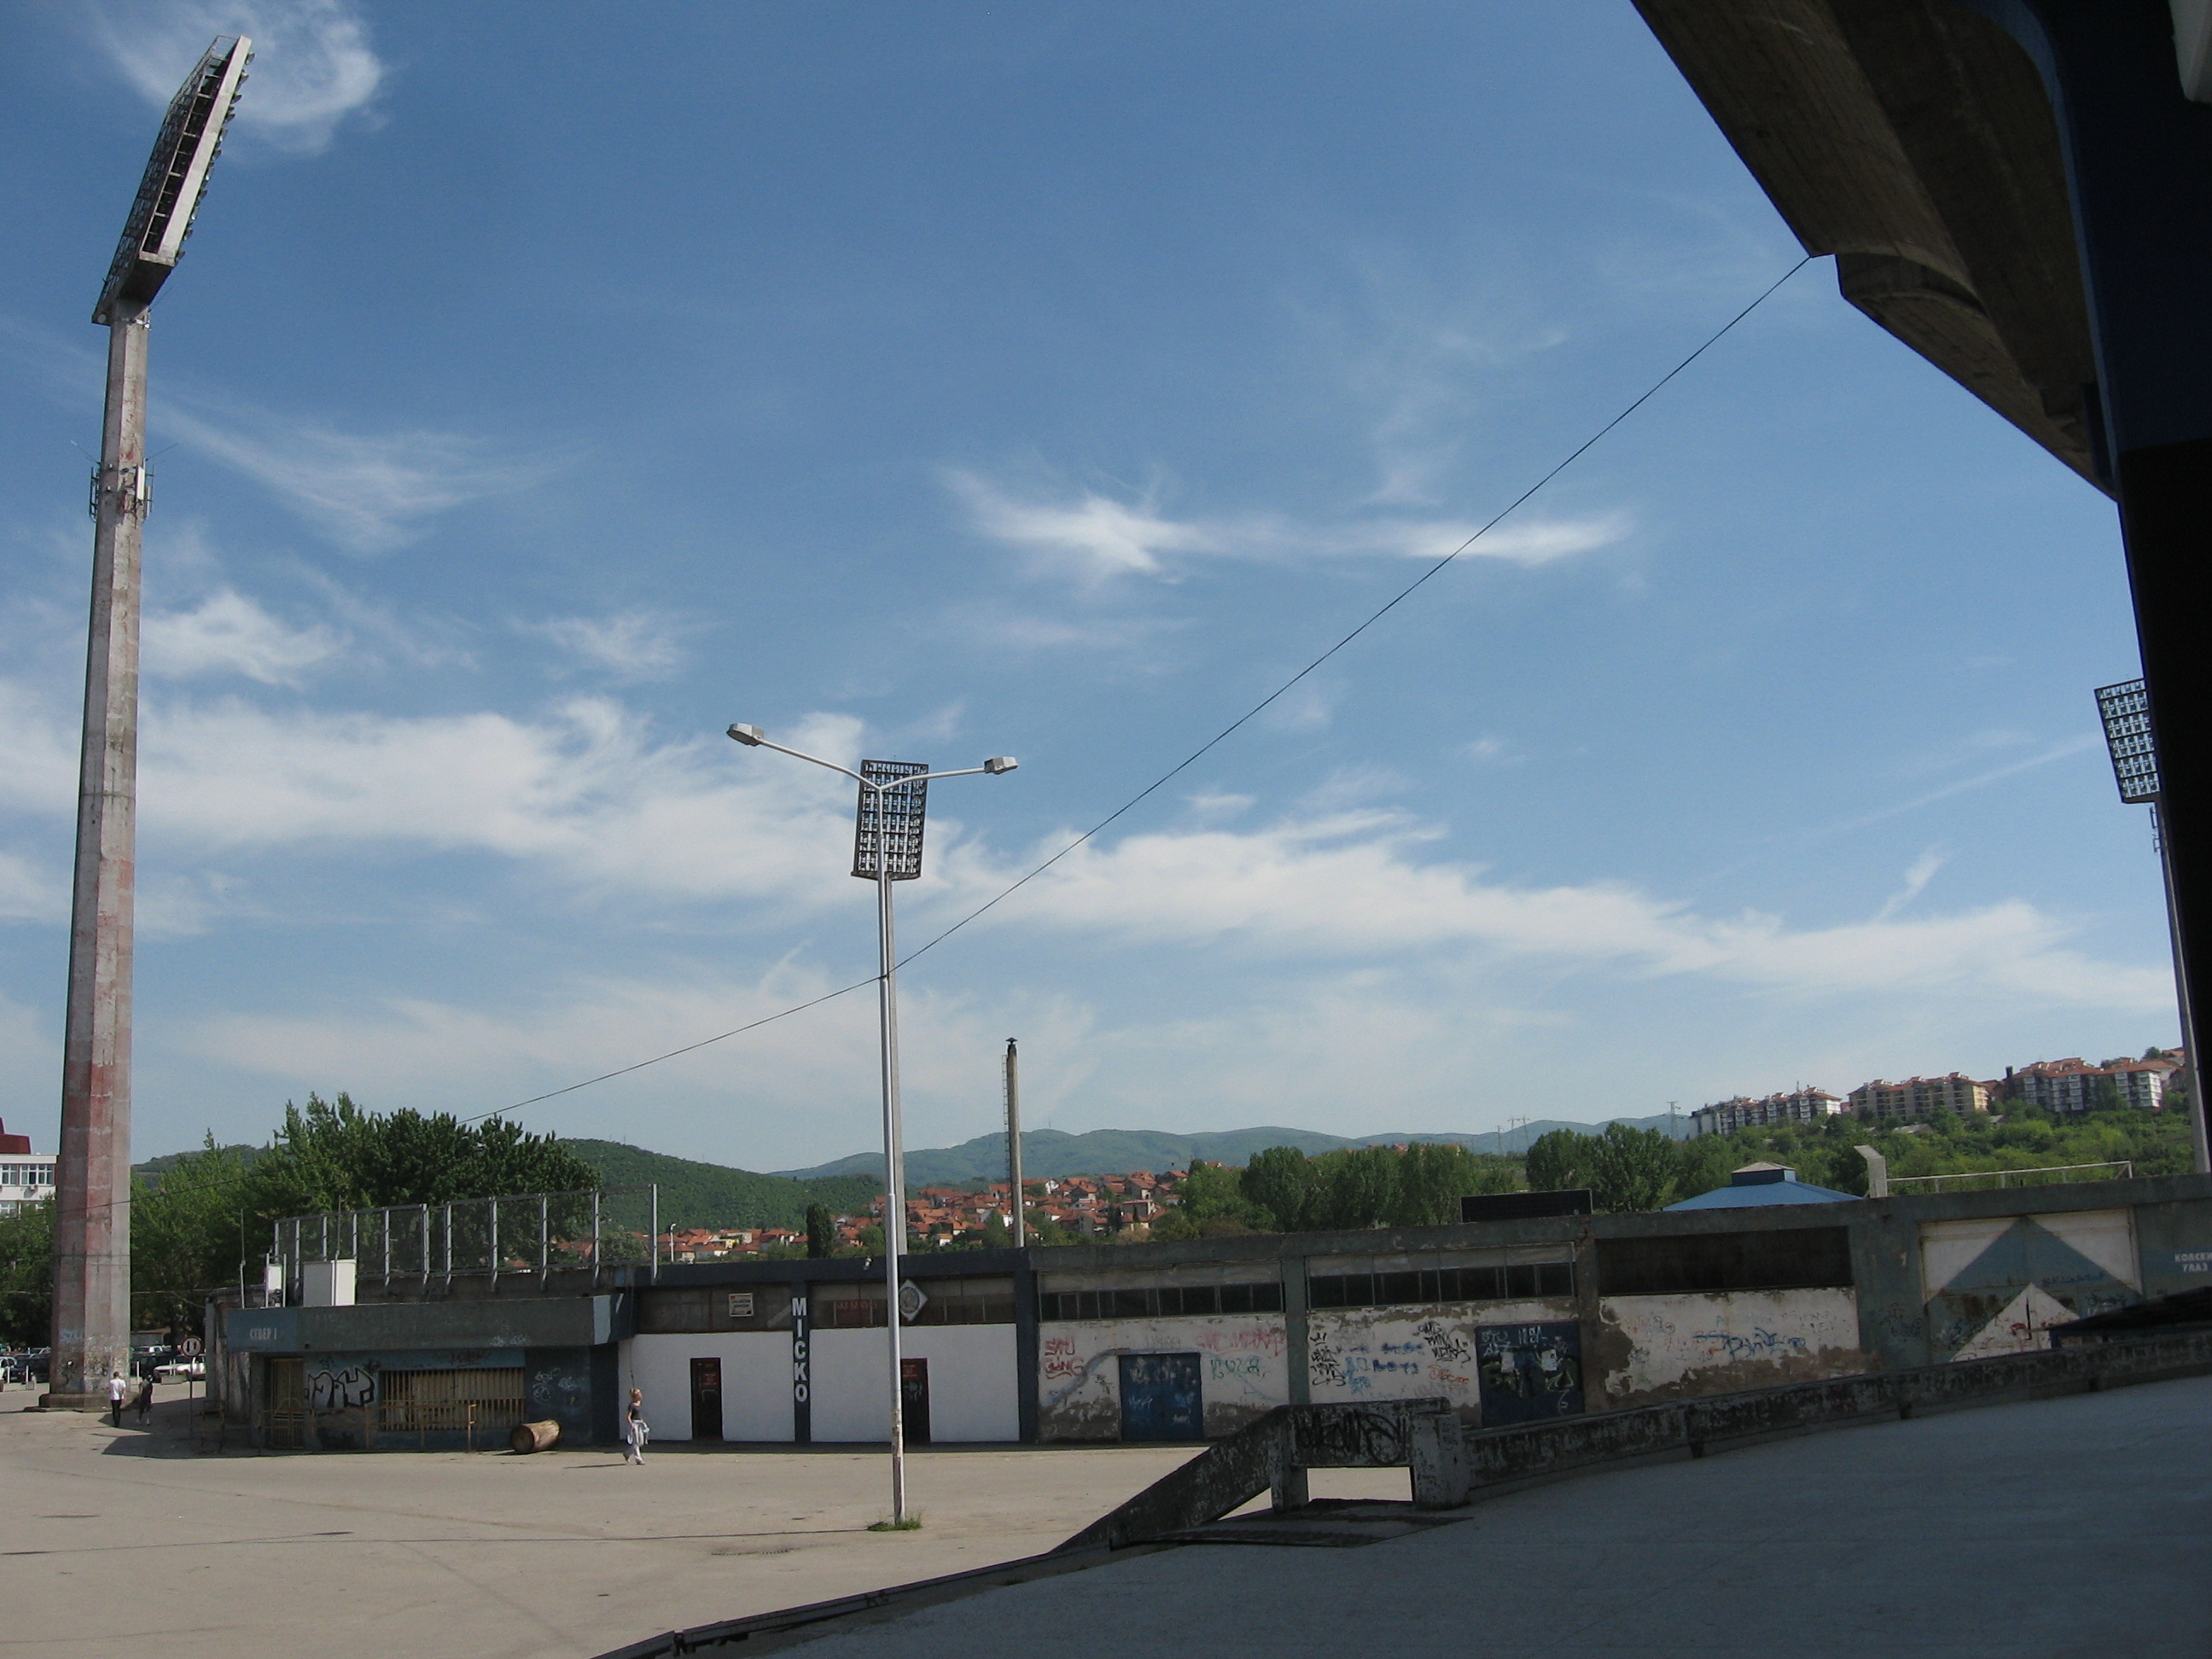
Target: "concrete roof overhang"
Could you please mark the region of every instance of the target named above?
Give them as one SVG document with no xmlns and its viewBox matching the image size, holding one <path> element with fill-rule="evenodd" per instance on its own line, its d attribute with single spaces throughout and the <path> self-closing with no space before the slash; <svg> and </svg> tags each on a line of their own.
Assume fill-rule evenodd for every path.
<svg viewBox="0 0 2212 1659">
<path fill-rule="evenodd" d="M 1640 13 L 1808 253 L 1835 256 L 1842 296 L 2100 489 L 2112 490 L 2100 455 L 2093 343 L 2061 140 L 2042 76 L 2027 54 L 2004 29 L 1953 0 L 1635 0 Z"/>
</svg>

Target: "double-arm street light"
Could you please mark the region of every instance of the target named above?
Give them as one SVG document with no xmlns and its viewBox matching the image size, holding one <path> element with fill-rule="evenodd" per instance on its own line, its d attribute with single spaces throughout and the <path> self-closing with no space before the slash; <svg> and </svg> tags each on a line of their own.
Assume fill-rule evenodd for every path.
<svg viewBox="0 0 2212 1659">
<path fill-rule="evenodd" d="M 1011 773 L 1018 764 L 1012 757 L 994 757 L 977 767 L 933 773 L 921 763 L 862 760 L 859 770 L 773 742 L 757 726 L 738 722 L 727 727 L 727 736 L 747 747 L 764 747 L 853 778 L 859 785 L 853 876 L 875 882 L 878 897 L 879 1018 L 886 1190 L 884 1224 L 893 1522 L 902 1525 L 907 1518 L 903 1458 L 901 1261 L 906 1235 L 895 973 L 896 960 L 892 883 L 918 878 L 921 867 L 927 783 L 942 778 Z"/>
</svg>

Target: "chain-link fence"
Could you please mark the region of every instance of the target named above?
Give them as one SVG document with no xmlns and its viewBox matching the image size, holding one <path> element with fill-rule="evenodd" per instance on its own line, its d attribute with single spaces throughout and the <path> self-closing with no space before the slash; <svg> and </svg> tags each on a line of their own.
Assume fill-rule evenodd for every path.
<svg viewBox="0 0 2212 1659">
<path fill-rule="evenodd" d="M 421 1280 L 458 1275 L 545 1274 L 556 1271 L 658 1264 L 662 1254 L 657 1186 L 647 1185 L 322 1212 L 286 1218 L 275 1224 L 271 1258 L 283 1267 L 283 1282 L 290 1285 L 307 1262 L 354 1261 L 356 1282 Z"/>
</svg>

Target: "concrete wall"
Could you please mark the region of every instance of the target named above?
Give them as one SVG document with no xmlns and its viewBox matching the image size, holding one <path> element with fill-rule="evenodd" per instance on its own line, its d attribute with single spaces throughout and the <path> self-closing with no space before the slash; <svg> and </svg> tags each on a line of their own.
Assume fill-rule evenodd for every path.
<svg viewBox="0 0 2212 1659">
<path fill-rule="evenodd" d="M 1598 1304 L 1599 1340 L 1587 1346 L 1598 1389 L 1588 1401 L 1590 1410 L 1637 1407 L 1681 1397 L 1853 1375 L 1874 1368 L 1860 1346 L 1857 1296 L 1851 1289 L 1821 1289 L 1601 1297 Z"/>
<path fill-rule="evenodd" d="M 902 1357 L 928 1361 L 932 1440 L 939 1443 L 1016 1442 L 1019 1437 L 1018 1376 L 1016 1363 L 1016 1329 L 1012 1324 L 903 1328 Z M 883 1443 L 889 1404 L 886 1337 L 882 1328 L 816 1330 L 812 1351 L 812 1439 L 817 1443 Z"/>
<path fill-rule="evenodd" d="M 715 1358 L 721 1362 L 723 1437 L 726 1441 L 789 1442 L 793 1437 L 791 1338 L 787 1332 L 723 1332 L 639 1335 L 623 1344 L 623 1399 L 631 1386 L 645 1391 L 644 1410 L 654 1440 L 687 1441 L 691 1437 L 690 1361 L 696 1358 Z"/>
<path fill-rule="evenodd" d="M 1291 1397 L 1285 1316 L 1273 1313 L 1138 1320 L 1052 1322 L 1040 1328 L 1039 1438 L 1045 1440 L 1118 1440 L 1121 1430 L 1118 1356 L 1127 1353 L 1196 1352 L 1200 1356 L 1205 1431 L 1209 1437 L 1225 1436 Z"/>
<path fill-rule="evenodd" d="M 1308 1361 L 1309 1397 L 1312 1403 L 1353 1403 L 1401 1398 L 1447 1398 L 1471 1425 L 1481 1421 L 1477 1350 L 1479 1327 L 1577 1320 L 1576 1302 L 1548 1299 L 1502 1303 L 1445 1304 L 1425 1307 L 1314 1310 L 1309 1316 Z"/>
</svg>

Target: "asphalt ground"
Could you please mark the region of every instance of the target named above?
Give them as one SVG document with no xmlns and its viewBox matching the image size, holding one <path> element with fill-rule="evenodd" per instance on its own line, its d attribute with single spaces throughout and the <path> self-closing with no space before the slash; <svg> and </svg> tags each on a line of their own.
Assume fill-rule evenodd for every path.
<svg viewBox="0 0 2212 1659">
<path fill-rule="evenodd" d="M 1029 1659 L 1267 1655 L 1267 1659 L 1674 1659 L 2073 1658 L 2212 1655 L 2212 1379 L 2199 1378 L 1850 1427 L 1677 1461 L 1597 1472 L 1470 1505 L 1462 1521 L 1357 1548 L 1192 1545 L 840 1628 L 784 1650 L 798 1659 L 965 1659 L 998 1646 Z"/>
<path fill-rule="evenodd" d="M 649 1449 L 644 1467 L 624 1466 L 617 1451 L 252 1455 L 194 1451 L 183 1386 L 163 1387 L 151 1429 L 75 1413 L 28 1412 L 37 1391 L 0 1391 L 0 1653 L 173 1659 L 307 1655 L 321 1659 L 593 1656 L 653 1633 L 963 1571 L 1049 1548 L 1193 1454 L 1190 1448 L 919 1448 L 908 1459 L 910 1500 L 926 1523 L 916 1533 L 869 1533 L 888 1510 L 888 1461 L 881 1449 Z M 1402 1473 L 1363 1474 L 1367 1488 L 1401 1495 Z"/>
</svg>

